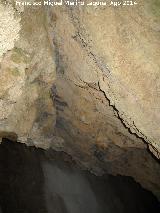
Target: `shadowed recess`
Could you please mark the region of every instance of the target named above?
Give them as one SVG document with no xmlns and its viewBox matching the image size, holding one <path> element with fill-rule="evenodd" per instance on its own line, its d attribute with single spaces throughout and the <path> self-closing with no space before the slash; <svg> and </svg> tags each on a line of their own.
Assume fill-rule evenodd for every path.
<svg viewBox="0 0 160 213">
<path fill-rule="evenodd" d="M 129 177 L 107 175 L 100 177 L 95 176 L 89 172 L 81 170 L 69 156 L 62 152 L 55 152 L 52 150 L 45 151 L 31 147 L 27 147 L 21 144 L 9 141 L 8 139 L 3 139 L 0 149 L 0 205 L 3 213 L 54 213 L 130 213 L 144 213 L 159 212 L 160 208 L 159 203 L 152 193 L 144 189 L 131 178 Z"/>
</svg>

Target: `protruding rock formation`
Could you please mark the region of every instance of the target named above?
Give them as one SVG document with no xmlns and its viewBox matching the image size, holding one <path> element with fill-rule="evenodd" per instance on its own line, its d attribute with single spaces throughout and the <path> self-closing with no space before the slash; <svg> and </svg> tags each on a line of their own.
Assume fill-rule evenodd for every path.
<svg viewBox="0 0 160 213">
<path fill-rule="evenodd" d="M 51 96 L 50 89 L 51 88 L 55 78 L 55 67 L 48 36 L 46 29 L 44 10 L 41 8 L 24 7 L 22 12 L 18 10 L 14 9 L 15 5 L 9 4 L 10 5 L 0 6 L 6 8 L 3 13 L 6 14 L 1 21 L 3 23 L 3 32 L 0 38 L 1 43 L 4 47 L 5 43 L 6 47 L 0 50 L 0 52 L 4 51 L 0 69 L 1 73 L 0 80 L 0 137 L 7 137 L 27 144 L 45 148 L 49 147 L 53 136 L 53 130 L 55 122 L 55 110 Z M 9 18 L 7 23 L 7 13 Z M 7 41 L 11 44 L 7 45 Z M 17 30 L 18 27 L 22 29 Z M 14 11 L 14 17 L 13 14 L 13 9 Z"/>
<path fill-rule="evenodd" d="M 62 150 L 72 155 L 77 162 L 97 174 L 108 172 L 112 174 L 121 174 L 133 177 L 145 187 L 153 191 L 156 195 L 160 197 L 160 165 L 147 150 L 149 148 L 158 160 L 159 156 L 160 134 L 159 124 L 160 100 L 159 92 L 160 88 L 159 70 L 160 64 L 159 58 L 160 54 L 159 26 L 160 18 L 159 5 L 157 1 L 147 0 L 141 0 L 137 5 L 130 7 L 114 7 L 110 6 L 100 7 L 81 6 L 71 7 L 64 6 L 48 7 L 24 7 L 23 10 L 15 9 L 15 19 L 13 23 L 17 22 L 21 29 L 15 30 L 16 34 L 12 39 L 12 45 L 6 49 L 1 62 L 0 93 L 0 136 L 14 139 L 27 144 L 43 148 L 51 147 L 57 150 Z M 6 27 L 6 33 L 10 34 Z M 10 7 L 15 7 L 14 3 Z"/>
</svg>

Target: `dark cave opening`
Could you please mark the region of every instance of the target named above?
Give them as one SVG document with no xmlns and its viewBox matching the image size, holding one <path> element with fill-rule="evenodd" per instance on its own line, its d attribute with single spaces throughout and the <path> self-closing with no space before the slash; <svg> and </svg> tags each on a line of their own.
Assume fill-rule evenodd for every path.
<svg viewBox="0 0 160 213">
<path fill-rule="evenodd" d="M 1 209 L 0 212 L 5 213 L 86 213 L 143 213 L 160 212 L 160 204 L 154 195 L 150 192 L 144 189 L 130 177 L 106 175 L 102 177 L 98 177 L 86 171 L 82 171 L 68 155 L 62 152 L 56 152 L 52 150 L 46 151 L 32 147 L 27 147 L 26 145 L 14 142 L 4 138 L 0 147 L 0 205 Z"/>
</svg>

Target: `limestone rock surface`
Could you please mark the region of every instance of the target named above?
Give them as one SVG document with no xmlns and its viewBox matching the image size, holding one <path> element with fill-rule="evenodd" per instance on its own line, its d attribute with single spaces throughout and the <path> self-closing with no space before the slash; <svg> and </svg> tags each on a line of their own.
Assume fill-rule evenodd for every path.
<svg viewBox="0 0 160 213">
<path fill-rule="evenodd" d="M 0 52 L 1 56 L 0 69 L 0 138 L 4 137 L 34 146 L 46 149 L 50 147 L 56 150 L 68 152 L 81 166 L 99 175 L 107 172 L 115 175 L 117 174 L 131 176 L 145 187 L 153 192 L 160 198 L 160 165 L 158 161 L 160 150 L 160 131 L 159 126 L 160 116 L 160 98 L 159 94 L 160 86 L 159 72 L 160 64 L 160 26 L 160 6 L 157 0 L 139 0 L 137 6 L 129 7 L 95 7 L 83 6 L 69 7 L 64 5 L 55 7 L 15 7 L 15 1 L 10 0 L 9 6 L 1 3 L 0 10 L 5 7 L 5 16 L 11 11 L 10 29 L 7 24 L 3 23 L 4 36 L 0 36 Z M 148 148 L 154 153 L 155 158 L 148 152 Z M 9 36 L 13 28 L 13 36 Z M 7 44 L 5 38 L 9 38 Z"/>
<path fill-rule="evenodd" d="M 4 8 L 3 13 L 0 13 L 2 26 L 0 36 L 0 52 L 1 56 L 0 77 L 0 135 L 1 139 L 5 137 L 22 142 L 27 144 L 45 148 L 49 147 L 53 136 L 53 131 L 55 120 L 55 110 L 51 96 L 50 90 L 55 78 L 55 66 L 48 36 L 45 26 L 45 14 L 41 7 L 31 8 L 26 7 L 20 10 L 16 9 L 14 2 L 9 1 L 8 4 L 0 3 L 0 10 Z"/>
<path fill-rule="evenodd" d="M 86 167 L 97 173 L 102 173 L 106 171 L 112 173 L 132 176 L 146 187 L 150 189 L 159 195 L 160 190 L 159 185 L 160 172 L 159 171 L 159 164 L 148 152 L 147 145 L 158 159 L 159 157 L 159 113 L 160 115 L 159 88 L 160 46 L 159 39 L 159 4 L 155 1 L 143 1 L 141 0 L 137 6 L 129 7 L 91 7 L 87 6 L 50 8 L 48 12 L 49 31 L 53 44 L 56 66 L 57 76 L 55 84 L 53 88 L 53 93 L 56 105 L 57 115 L 55 128 L 57 135 L 63 138 L 65 142 L 63 149 L 70 154 Z M 156 183 L 156 188 L 152 183 Z"/>
</svg>

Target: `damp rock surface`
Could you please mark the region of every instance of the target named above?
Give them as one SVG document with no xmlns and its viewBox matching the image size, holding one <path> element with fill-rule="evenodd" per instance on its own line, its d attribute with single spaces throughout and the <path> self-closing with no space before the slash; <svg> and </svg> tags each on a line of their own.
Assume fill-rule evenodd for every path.
<svg viewBox="0 0 160 213">
<path fill-rule="evenodd" d="M 123 213 L 144 213 L 159 212 L 160 208 L 159 203 L 152 193 L 144 189 L 130 177 L 116 176 L 106 175 L 102 177 L 98 177 L 88 172 L 81 170 L 75 163 L 70 156 L 60 152 L 46 151 L 29 147 L 8 141 L 5 140 L 0 147 L 0 205 L 3 213 L 36 213 L 34 212 L 43 213 Z"/>
</svg>

